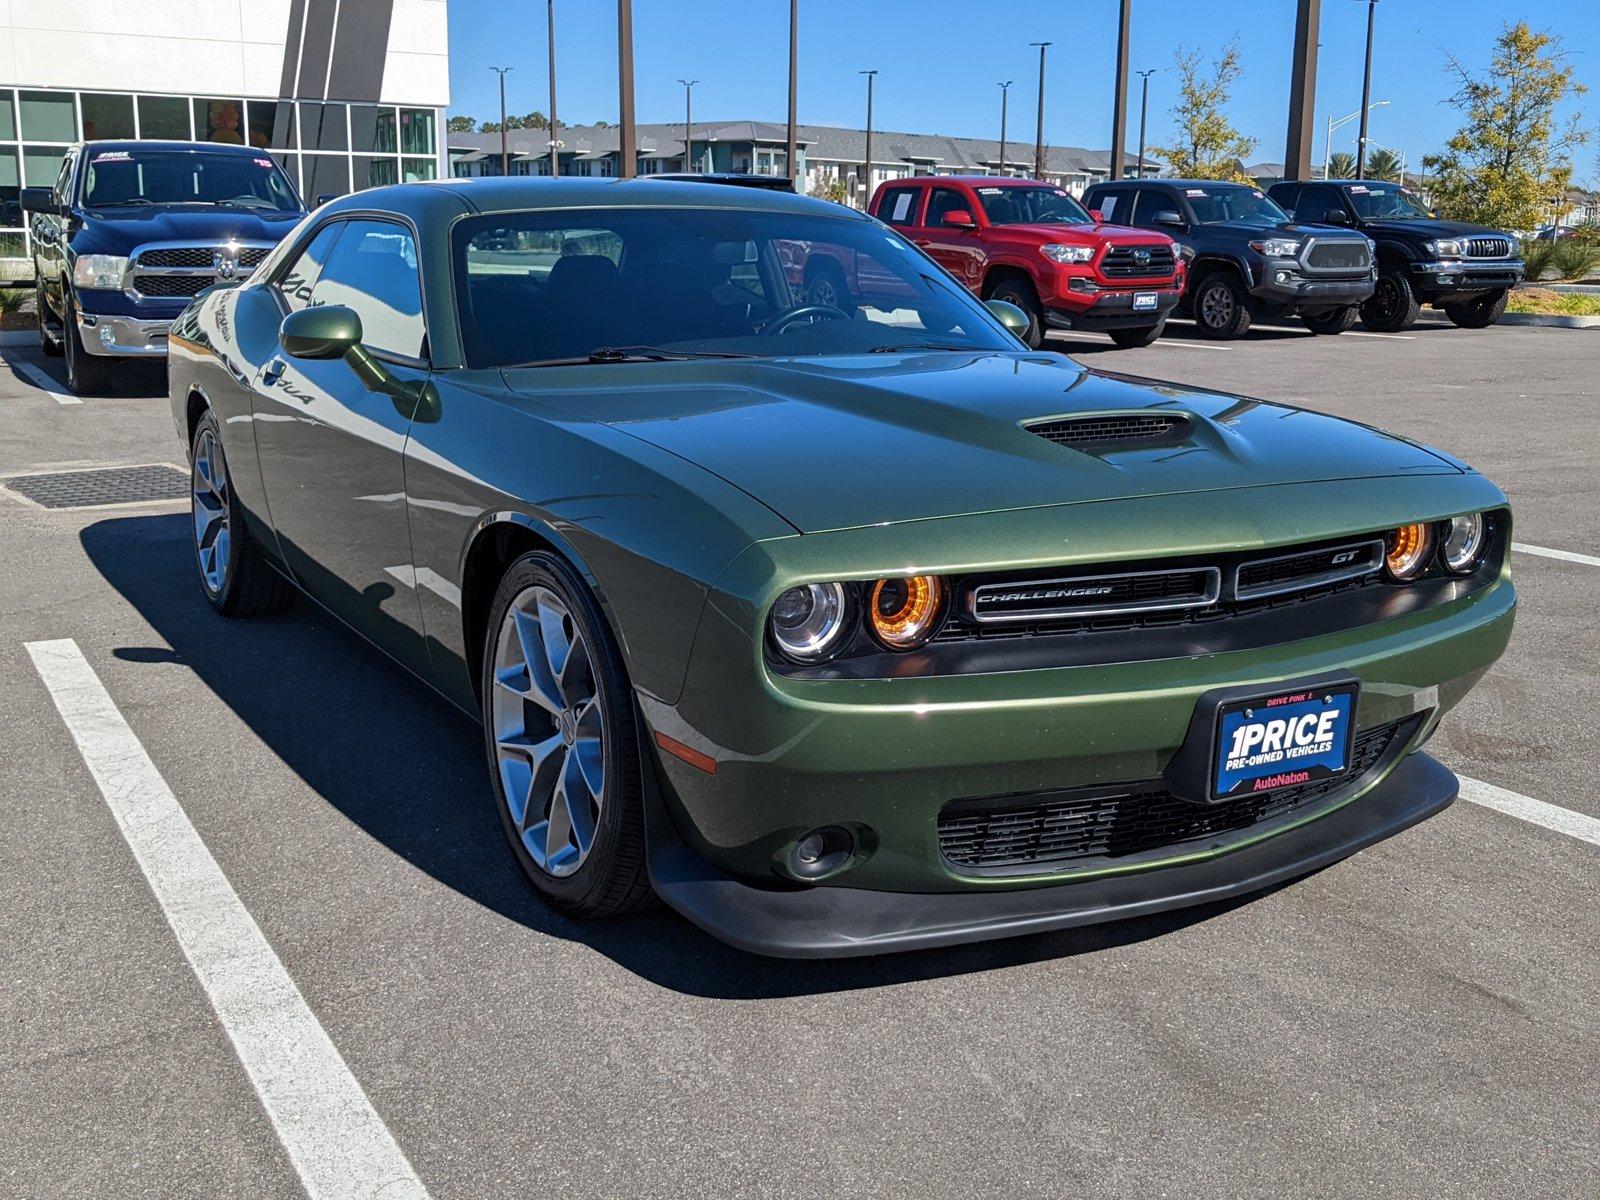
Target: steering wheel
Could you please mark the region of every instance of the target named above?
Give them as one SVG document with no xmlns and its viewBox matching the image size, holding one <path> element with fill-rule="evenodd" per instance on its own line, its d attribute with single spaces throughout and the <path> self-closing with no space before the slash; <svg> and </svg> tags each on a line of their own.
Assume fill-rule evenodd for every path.
<svg viewBox="0 0 1600 1200">
<path fill-rule="evenodd" d="M 807 303 L 784 311 L 771 318 L 758 327 L 756 333 L 761 336 L 781 332 L 797 321 L 816 318 L 852 320 L 849 313 L 835 305 L 823 303 Z"/>
</svg>

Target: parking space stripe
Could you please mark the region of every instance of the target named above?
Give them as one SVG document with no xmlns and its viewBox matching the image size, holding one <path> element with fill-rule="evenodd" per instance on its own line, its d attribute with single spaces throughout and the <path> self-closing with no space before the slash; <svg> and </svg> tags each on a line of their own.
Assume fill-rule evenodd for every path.
<svg viewBox="0 0 1600 1200">
<path fill-rule="evenodd" d="M 1600 820 L 1484 782 L 1459 776 L 1460 797 L 1471 802 L 1595 845 L 1600 847 Z"/>
<path fill-rule="evenodd" d="M 1414 335 L 1381 333 L 1361 330 L 1346 330 L 1342 336 L 1363 337 L 1390 340 L 1415 340 Z"/>
<path fill-rule="evenodd" d="M 1513 551 L 1586 565 L 1600 567 L 1600 557 L 1593 556 L 1521 543 L 1512 543 Z"/>
<path fill-rule="evenodd" d="M 4 356 L 5 363 L 34 385 L 49 394 L 61 405 L 81 405 L 81 400 L 64 389 L 62 385 L 34 364 L 8 356 Z"/>
<path fill-rule="evenodd" d="M 1153 343 L 1152 346 L 1209 351 L 1230 352 L 1233 347 L 1181 341 L 1173 341 L 1162 338 Z"/>
<path fill-rule="evenodd" d="M 381 1196 L 388 1200 L 426 1200 L 428 1193 L 327 1034 L 74 640 L 27 642 L 27 650 L 246 1071 L 308 1195 L 314 1200 L 353 1200 Z"/>
</svg>

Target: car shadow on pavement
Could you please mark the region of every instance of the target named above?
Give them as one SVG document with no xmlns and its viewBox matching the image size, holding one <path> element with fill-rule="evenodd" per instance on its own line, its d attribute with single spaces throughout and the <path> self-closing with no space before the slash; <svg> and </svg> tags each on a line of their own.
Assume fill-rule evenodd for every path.
<svg viewBox="0 0 1600 1200">
<path fill-rule="evenodd" d="M 851 960 L 788 961 L 759 958 L 721 944 L 662 907 L 610 921 L 578 924 L 556 914 L 535 897 L 513 860 L 493 808 L 476 724 L 304 600 L 283 616 L 242 620 L 221 618 L 204 602 L 195 577 L 187 514 L 105 518 L 82 531 L 82 546 L 103 577 L 150 624 L 165 646 L 122 645 L 113 652 L 124 663 L 163 668 L 183 663 L 291 769 L 333 807 L 398 856 L 480 905 L 539 933 L 583 943 L 658 986 L 708 998 L 759 999 L 871 988 L 1078 956 L 1157 937 L 1225 912 L 1247 898 L 1142 919 L 952 948 Z"/>
</svg>

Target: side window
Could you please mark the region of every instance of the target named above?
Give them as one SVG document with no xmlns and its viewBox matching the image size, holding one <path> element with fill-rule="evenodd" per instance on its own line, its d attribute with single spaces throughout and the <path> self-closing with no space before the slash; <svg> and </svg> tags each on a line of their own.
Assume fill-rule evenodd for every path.
<svg viewBox="0 0 1600 1200">
<path fill-rule="evenodd" d="M 1120 193 L 1119 192 L 1094 193 L 1085 199 L 1085 206 L 1092 210 L 1098 210 L 1106 223 L 1121 223 L 1127 217 L 1126 206 Z"/>
<path fill-rule="evenodd" d="M 1303 185 L 1296 183 L 1288 183 L 1272 187 L 1268 192 L 1269 198 L 1291 215 L 1295 212 L 1304 191 Z"/>
<path fill-rule="evenodd" d="M 933 188 L 929 197 L 926 216 L 922 223 L 925 227 L 934 228 L 942 226 L 945 213 L 956 211 L 970 211 L 972 204 L 962 193 L 950 188 Z"/>
<path fill-rule="evenodd" d="M 917 212 L 920 189 L 911 187 L 886 189 L 882 197 L 877 215 L 879 219 L 895 227 L 905 227 L 915 225 L 917 221 Z"/>
<path fill-rule="evenodd" d="M 277 280 L 275 286 L 291 312 L 306 308 L 312 301 L 313 289 L 321 274 L 333 247 L 344 227 L 343 222 L 334 222 L 322 228 Z"/>
<path fill-rule="evenodd" d="M 1347 210 L 1341 190 L 1323 185 L 1305 187 L 1295 211 L 1297 219 L 1311 223 L 1320 223 L 1324 221 L 1327 212 L 1332 209 Z"/>
<path fill-rule="evenodd" d="M 418 264 L 413 236 L 408 228 L 392 222 L 356 219 L 347 222 L 311 291 L 311 305 L 345 304 L 361 317 L 364 343 L 371 349 L 411 358 L 424 358 L 426 349 Z"/>
<path fill-rule="evenodd" d="M 1127 215 L 1127 223 L 1144 228 L 1158 228 L 1155 218 L 1157 213 L 1173 210 L 1176 206 L 1175 202 L 1164 189 L 1139 188 L 1133 191 L 1130 198 L 1133 202 L 1132 212 Z"/>
<path fill-rule="evenodd" d="M 69 153 L 64 158 L 52 190 L 52 197 L 55 203 L 66 204 L 70 199 L 72 173 L 76 162 L 76 154 Z"/>
</svg>

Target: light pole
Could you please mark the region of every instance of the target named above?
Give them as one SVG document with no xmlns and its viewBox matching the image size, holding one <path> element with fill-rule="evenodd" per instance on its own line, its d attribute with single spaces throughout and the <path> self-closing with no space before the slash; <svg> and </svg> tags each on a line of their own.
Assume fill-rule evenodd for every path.
<svg viewBox="0 0 1600 1200">
<path fill-rule="evenodd" d="M 799 191 L 797 164 L 798 153 L 797 132 L 797 86 L 798 0 L 790 0 L 789 65 L 789 84 L 786 150 L 787 174 Z"/>
<path fill-rule="evenodd" d="M 1034 173 L 1036 179 L 1044 179 L 1044 107 L 1045 85 L 1045 62 L 1046 50 L 1053 43 L 1047 42 L 1035 42 L 1028 45 L 1039 48 L 1039 64 L 1037 116 Z"/>
<path fill-rule="evenodd" d="M 514 67 L 492 67 L 499 75 L 500 109 L 500 133 L 502 168 L 502 176 L 509 175 L 508 162 L 508 151 L 506 119 L 505 75 Z"/>
<path fill-rule="evenodd" d="M 1364 178 L 1366 162 L 1368 135 L 1368 116 L 1371 106 L 1370 98 L 1373 52 L 1375 11 L 1378 0 L 1364 0 L 1368 4 L 1365 63 L 1356 175 L 1357 179 Z"/>
<path fill-rule="evenodd" d="M 693 172 L 695 167 L 691 166 L 692 156 L 692 88 L 700 81 L 680 79 L 676 81 L 685 86 L 686 94 L 685 100 L 686 108 L 684 155 L 684 172 Z"/>
<path fill-rule="evenodd" d="M 1365 112 L 1373 108 L 1387 106 L 1391 103 L 1387 100 L 1375 102 L 1369 105 L 1367 110 L 1357 111 L 1337 119 L 1329 117 L 1325 142 L 1324 179 L 1328 179 L 1331 161 L 1331 142 L 1333 132 L 1351 121 L 1363 116 Z"/>
<path fill-rule="evenodd" d="M 1143 179 L 1145 171 L 1147 116 L 1149 92 L 1149 77 L 1155 73 L 1155 68 L 1138 72 L 1142 81 L 1142 90 L 1141 113 L 1137 167 L 1137 177 Z"/>
<path fill-rule="evenodd" d="M 634 89 L 632 7 L 631 0 L 618 0 L 619 98 L 619 177 L 626 179 L 635 178 L 637 171 L 637 141 L 634 108 Z"/>
<path fill-rule="evenodd" d="M 1003 176 L 1009 175 L 1006 166 L 1007 136 L 1008 96 L 1009 88 L 1013 81 L 1008 80 L 997 84 L 1002 90 L 1002 107 L 1000 129 L 999 160 L 999 173 Z"/>
<path fill-rule="evenodd" d="M 873 69 L 857 72 L 867 77 L 866 142 L 865 146 L 866 162 L 866 195 L 862 205 L 864 209 L 870 202 L 872 190 L 873 158 L 873 102 L 874 78 L 878 71 Z"/>
<path fill-rule="evenodd" d="M 549 78 L 549 134 L 550 172 L 552 177 L 559 176 L 559 151 L 560 143 L 557 116 L 556 51 L 554 13 L 554 0 L 547 0 L 547 23 Z"/>
<path fill-rule="evenodd" d="M 1124 177 L 1125 171 L 1127 111 L 1132 0 L 1121 0 L 1119 22 L 1115 77 L 1115 88 L 1110 179 L 1118 180 Z"/>
</svg>

